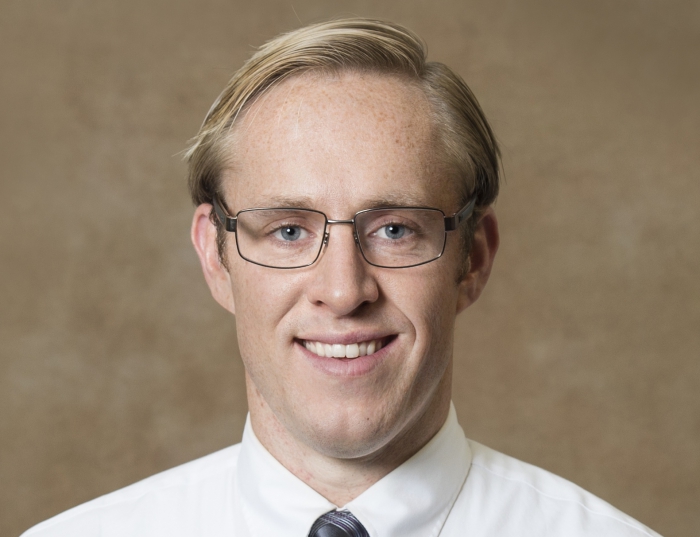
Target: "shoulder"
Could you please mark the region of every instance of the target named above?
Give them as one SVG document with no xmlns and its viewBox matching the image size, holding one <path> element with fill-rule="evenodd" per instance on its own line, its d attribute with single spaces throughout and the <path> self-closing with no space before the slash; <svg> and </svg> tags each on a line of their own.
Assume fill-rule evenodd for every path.
<svg viewBox="0 0 700 537">
<path fill-rule="evenodd" d="M 475 524 L 474 535 L 527 536 L 542 536 L 593 537 L 615 536 L 624 537 L 659 537 L 656 533 L 599 498 L 570 482 L 547 471 L 498 452 L 469 439 L 469 446 L 472 452 L 472 462 L 466 482 L 451 516 L 455 518 L 462 527 Z"/>
<path fill-rule="evenodd" d="M 226 503 L 231 501 L 233 484 L 240 448 L 238 444 L 155 475 L 119 490 L 105 495 L 71 509 L 43 522 L 24 533 L 21 537 L 108 537 L 120 535 L 141 536 L 180 535 L 186 526 L 198 525 L 201 530 L 202 519 L 209 517 L 220 520 L 227 512 Z"/>
</svg>

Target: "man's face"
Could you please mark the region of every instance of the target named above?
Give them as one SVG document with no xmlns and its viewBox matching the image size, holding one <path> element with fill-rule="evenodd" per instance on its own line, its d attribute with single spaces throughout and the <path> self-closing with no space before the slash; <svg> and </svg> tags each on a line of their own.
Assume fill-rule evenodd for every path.
<svg viewBox="0 0 700 537">
<path fill-rule="evenodd" d="M 453 328 L 457 311 L 465 306 L 463 288 L 457 280 L 463 268 L 459 233 L 449 233 L 444 257 L 423 266 L 399 269 L 377 268 L 366 263 L 354 242 L 351 225 L 334 225 L 320 258 L 310 267 L 288 270 L 267 268 L 244 261 L 237 253 L 234 236 L 229 234 L 224 253 L 229 270 L 222 285 L 212 287 L 215 297 L 235 313 L 240 351 L 246 368 L 253 423 L 270 413 L 295 439 L 321 453 L 336 457 L 369 457 L 394 441 L 410 436 L 412 427 L 431 406 L 449 401 Z M 232 136 L 230 165 L 223 178 L 225 201 L 232 213 L 252 207 L 291 206 L 312 208 L 323 212 L 331 219 L 350 219 L 359 210 L 382 205 L 424 206 L 439 208 L 449 215 L 460 208 L 456 185 L 436 156 L 429 106 L 421 91 L 398 78 L 369 74 L 346 73 L 338 76 L 306 75 L 287 80 L 257 100 L 245 114 Z M 320 342 L 353 353 L 354 345 L 379 348 L 373 354 L 352 359 L 321 356 L 312 351 Z"/>
</svg>

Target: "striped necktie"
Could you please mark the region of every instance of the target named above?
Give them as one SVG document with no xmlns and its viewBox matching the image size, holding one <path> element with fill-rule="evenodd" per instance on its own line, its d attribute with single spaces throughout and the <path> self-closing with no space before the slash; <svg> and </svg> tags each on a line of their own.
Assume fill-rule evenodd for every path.
<svg viewBox="0 0 700 537">
<path fill-rule="evenodd" d="M 365 528 L 353 514 L 348 511 L 332 511 L 323 515 L 317 519 L 310 530 L 309 537 L 370 537 Z"/>
</svg>

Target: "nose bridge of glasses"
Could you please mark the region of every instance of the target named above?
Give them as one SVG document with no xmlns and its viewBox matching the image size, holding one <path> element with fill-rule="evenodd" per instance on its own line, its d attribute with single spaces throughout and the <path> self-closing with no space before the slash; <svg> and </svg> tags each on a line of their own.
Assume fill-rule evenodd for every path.
<svg viewBox="0 0 700 537">
<path fill-rule="evenodd" d="M 355 243 L 358 245 L 359 241 L 355 227 L 355 219 L 345 220 L 339 220 L 327 219 L 327 226 L 338 224 L 342 224 L 349 225 L 353 226 L 353 235 Z M 327 228 L 325 232 L 324 237 L 323 244 L 327 246 L 329 237 L 329 229 Z"/>
</svg>

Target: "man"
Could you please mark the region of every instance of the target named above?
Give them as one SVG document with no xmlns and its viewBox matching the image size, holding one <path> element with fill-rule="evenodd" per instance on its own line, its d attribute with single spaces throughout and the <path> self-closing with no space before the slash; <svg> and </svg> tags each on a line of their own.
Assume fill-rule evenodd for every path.
<svg viewBox="0 0 700 537">
<path fill-rule="evenodd" d="M 191 192 L 196 205 L 191 237 L 213 297 L 236 317 L 240 353 L 244 361 L 250 414 L 241 444 L 158 475 L 74 509 L 30 530 L 26 536 L 370 536 L 374 537 L 483 536 L 649 536 L 657 534 L 569 482 L 465 439 L 451 404 L 452 347 L 455 316 L 476 301 L 488 279 L 499 241 L 496 216 L 491 206 L 498 191 L 498 148 L 478 103 L 463 81 L 442 64 L 426 62 L 423 44 L 410 31 L 392 24 L 355 19 L 334 21 L 303 28 L 269 42 L 238 71 L 213 106 L 188 153 Z"/>
</svg>

